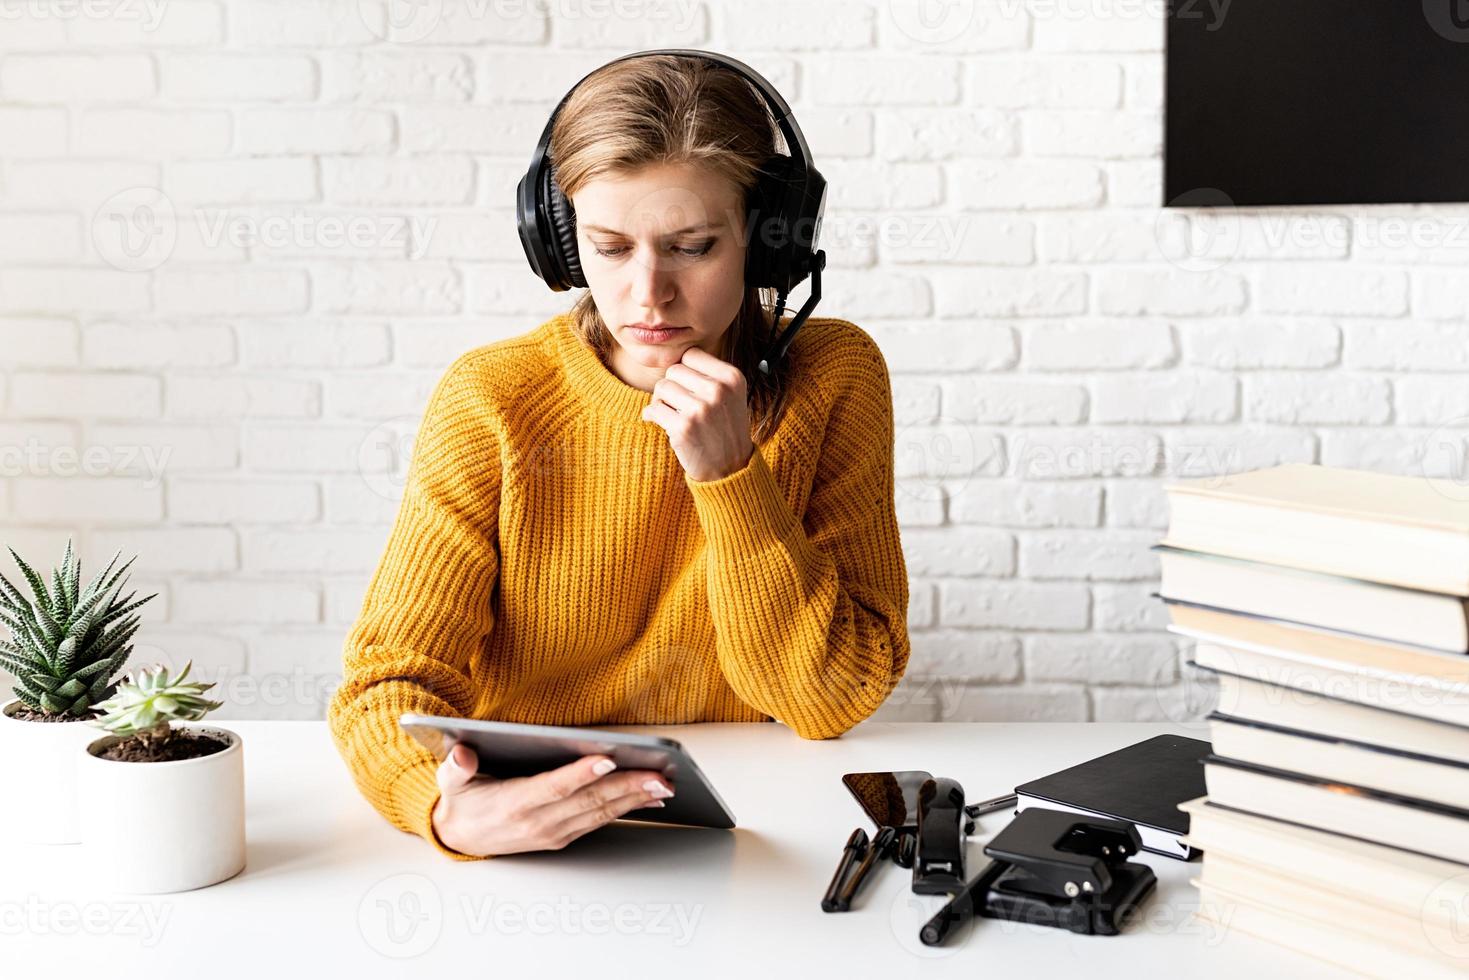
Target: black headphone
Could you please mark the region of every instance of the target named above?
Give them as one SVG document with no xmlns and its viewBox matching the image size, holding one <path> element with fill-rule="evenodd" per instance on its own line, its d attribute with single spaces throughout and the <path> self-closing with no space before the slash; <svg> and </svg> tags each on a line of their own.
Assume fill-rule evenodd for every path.
<svg viewBox="0 0 1469 980">
<path fill-rule="evenodd" d="M 747 197 L 747 229 L 750 233 L 745 272 L 747 286 L 772 287 L 778 292 L 774 323 L 778 326 L 790 289 L 811 275 L 811 295 L 758 365 L 765 375 L 782 359 L 792 339 L 820 299 L 820 274 L 825 264 L 825 252 L 815 248 L 825 205 L 826 180 L 813 165 L 806 141 L 785 100 L 766 79 L 741 62 L 713 52 L 691 49 L 657 49 L 628 54 L 609 63 L 653 55 L 695 56 L 735 70 L 759 90 L 794 156 L 777 153 L 763 163 L 755 186 Z M 517 187 L 517 226 L 523 247 L 532 270 L 556 292 L 587 285 L 579 260 L 575 210 L 554 179 L 548 147 L 556 118 L 576 87 L 572 87 L 553 111 L 536 146 L 528 171 Z"/>
</svg>

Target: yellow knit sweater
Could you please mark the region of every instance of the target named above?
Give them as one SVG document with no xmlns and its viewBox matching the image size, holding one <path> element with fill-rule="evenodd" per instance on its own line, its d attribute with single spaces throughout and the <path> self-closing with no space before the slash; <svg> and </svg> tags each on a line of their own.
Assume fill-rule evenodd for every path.
<svg viewBox="0 0 1469 980">
<path fill-rule="evenodd" d="M 900 679 L 908 660 L 908 583 L 894 507 L 892 393 L 882 352 L 865 332 L 847 321 L 813 317 L 798 333 L 786 357 L 792 390 L 783 421 L 740 471 L 707 483 L 687 479 L 663 429 L 639 416 L 653 396 L 624 383 L 576 336 L 565 313 L 520 336 L 480 347 L 458 358 L 438 383 L 423 416 L 395 524 L 345 645 L 343 681 L 328 704 L 329 729 L 361 792 L 386 819 L 456 859 L 472 859 L 442 844 L 430 818 L 439 795 L 435 758 L 397 725 L 403 712 L 574 726 L 780 720 L 805 739 L 836 737 L 874 712 Z"/>
</svg>

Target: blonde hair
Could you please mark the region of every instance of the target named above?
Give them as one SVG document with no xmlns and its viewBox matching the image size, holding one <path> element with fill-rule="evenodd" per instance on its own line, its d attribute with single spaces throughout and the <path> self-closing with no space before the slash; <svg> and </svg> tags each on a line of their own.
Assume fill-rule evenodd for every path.
<svg viewBox="0 0 1469 980">
<path fill-rule="evenodd" d="M 652 55 L 608 64 L 582 81 L 558 113 L 549 146 L 556 181 L 568 200 L 589 181 L 610 174 L 624 174 L 652 164 L 697 164 L 738 187 L 747 201 L 764 162 L 777 152 L 778 132 L 759 93 L 743 77 L 725 66 L 692 56 Z M 754 422 L 753 441 L 759 444 L 774 431 L 785 408 L 789 388 L 784 371 L 774 364 L 768 376 L 757 368 L 771 341 L 775 290 L 746 286 L 742 305 L 725 334 L 722 358 L 740 368 L 746 379 L 748 400 Z M 588 289 L 571 309 L 572 329 L 604 359 L 615 342 Z"/>
</svg>

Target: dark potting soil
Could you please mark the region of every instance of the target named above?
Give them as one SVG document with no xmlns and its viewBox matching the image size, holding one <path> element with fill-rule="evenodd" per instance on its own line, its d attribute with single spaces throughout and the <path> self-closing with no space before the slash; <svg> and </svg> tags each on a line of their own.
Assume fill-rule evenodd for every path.
<svg viewBox="0 0 1469 980">
<path fill-rule="evenodd" d="M 91 720 L 99 716 L 95 711 L 89 711 L 86 715 L 53 714 L 35 710 L 28 707 L 19 707 L 10 717 L 15 720 L 28 722 L 49 723 L 62 723 Z"/>
<path fill-rule="evenodd" d="M 131 738 L 115 744 L 98 753 L 99 757 L 107 760 L 129 762 L 159 762 L 176 761 L 208 756 L 228 748 L 229 742 L 213 736 L 173 729 L 164 740 L 145 746 L 139 739 Z"/>
</svg>

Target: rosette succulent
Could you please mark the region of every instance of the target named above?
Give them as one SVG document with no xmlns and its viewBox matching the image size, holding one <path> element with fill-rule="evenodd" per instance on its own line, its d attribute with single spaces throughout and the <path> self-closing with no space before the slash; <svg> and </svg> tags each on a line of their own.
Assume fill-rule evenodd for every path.
<svg viewBox="0 0 1469 980">
<path fill-rule="evenodd" d="M 0 669 L 15 676 L 14 695 L 29 708 L 46 714 L 85 717 L 95 704 L 113 693 L 113 678 L 133 651 L 129 642 L 139 626 L 140 616 L 129 614 L 156 596 L 151 595 L 133 602 L 136 591 L 119 599 L 132 559 L 114 571 L 120 552 L 85 588 L 81 588 L 81 564 L 68 540 L 63 565 L 52 572 L 51 587 L 12 549 L 8 549 L 33 592 L 29 599 L 0 574 L 0 622 L 10 629 L 11 640 L 0 643 Z"/>
<path fill-rule="evenodd" d="M 203 695 L 215 683 L 185 682 L 192 665 L 191 660 L 177 676 L 171 676 L 167 667 L 161 665 L 131 674 L 119 685 L 113 697 L 95 706 L 103 715 L 91 723 L 113 734 L 137 738 L 145 744 L 165 740 L 170 732 L 170 721 L 197 721 L 224 703 L 208 700 Z"/>
</svg>

